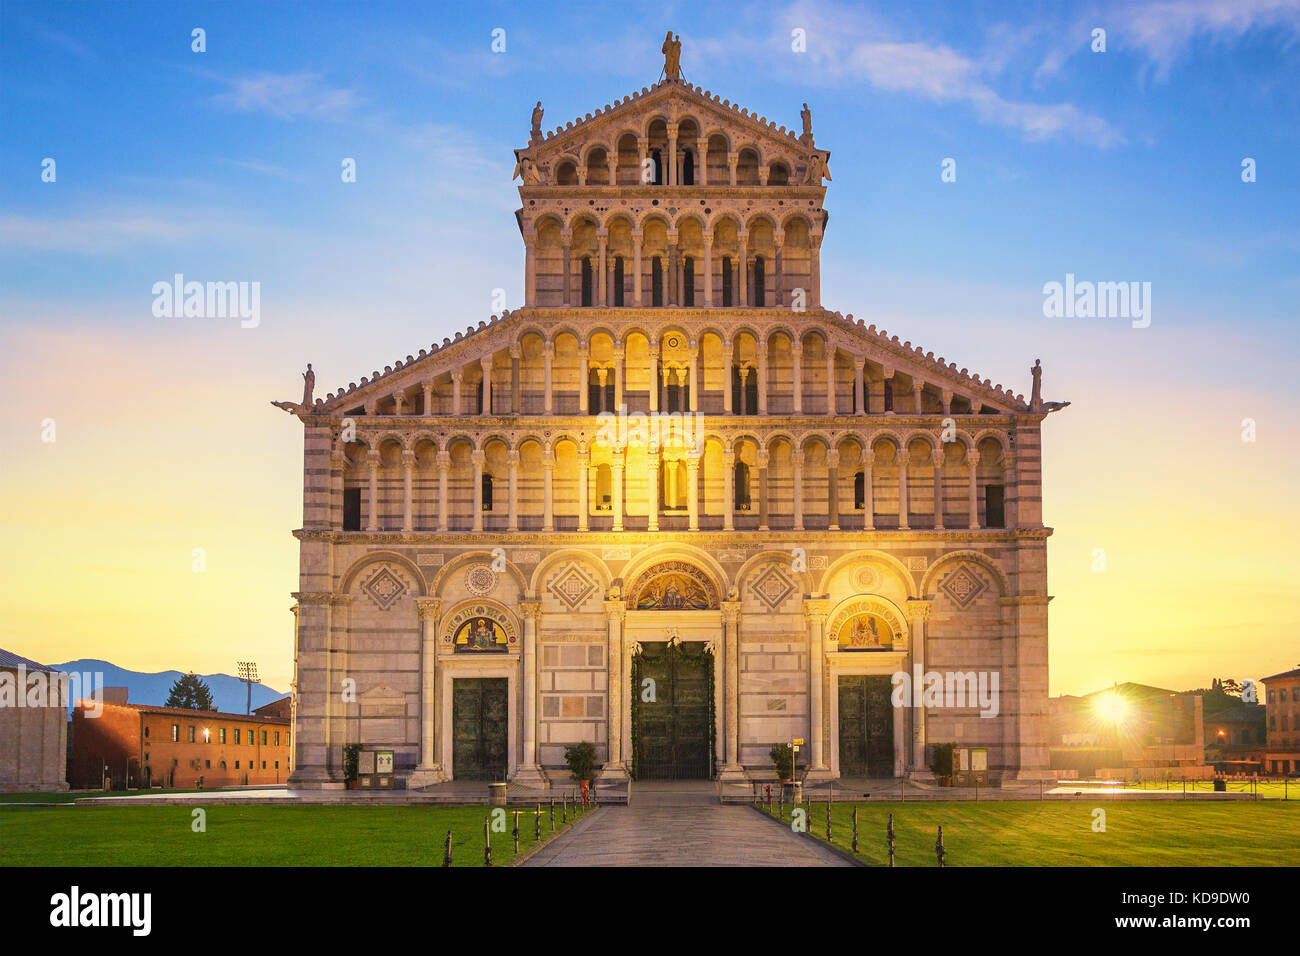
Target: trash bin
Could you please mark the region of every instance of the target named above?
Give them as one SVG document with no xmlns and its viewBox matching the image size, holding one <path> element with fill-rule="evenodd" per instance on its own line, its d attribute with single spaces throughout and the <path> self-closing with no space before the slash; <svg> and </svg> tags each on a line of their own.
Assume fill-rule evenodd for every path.
<svg viewBox="0 0 1300 956">
<path fill-rule="evenodd" d="M 793 805 L 800 805 L 802 802 L 802 781 L 788 781 L 783 783 L 783 800 Z"/>
<path fill-rule="evenodd" d="M 1215 778 L 1213 781 L 1213 788 L 1215 792 L 1226 792 L 1226 781 L 1221 778 Z"/>
<path fill-rule="evenodd" d="M 507 805 L 507 783 L 501 782 L 499 783 L 490 783 L 489 788 L 492 806 L 499 806 L 503 807 Z"/>
</svg>

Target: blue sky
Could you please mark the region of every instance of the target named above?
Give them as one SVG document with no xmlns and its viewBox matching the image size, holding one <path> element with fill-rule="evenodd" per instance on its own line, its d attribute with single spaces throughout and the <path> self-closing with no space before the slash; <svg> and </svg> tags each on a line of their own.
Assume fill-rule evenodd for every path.
<svg viewBox="0 0 1300 956">
<path fill-rule="evenodd" d="M 1097 514 L 1175 471 L 1213 459 L 1247 477 L 1223 485 L 1230 497 L 1260 502 L 1273 477 L 1295 468 L 1297 428 L 1283 412 L 1294 399 L 1300 271 L 1300 0 L 1203 0 L 1101 4 L 650 4 L 609 6 L 367 3 L 7 2 L 0 9 L 0 372 L 23 385 L 1 436 L 10 447 L 31 447 L 36 422 L 57 415 L 68 437 L 58 454 L 16 455 L 6 480 L 22 492 L 72 479 L 92 449 L 103 473 L 125 483 L 141 472 L 193 484 L 195 499 L 246 484 L 233 527 L 282 558 L 287 569 L 264 586 L 266 606 L 280 608 L 293 581 L 300 439 L 265 401 L 297 397 L 302 364 L 314 362 L 320 395 L 488 317 L 496 287 L 517 307 L 523 280 L 512 149 L 526 144 L 531 107 L 540 98 L 549 130 L 656 81 L 665 29 L 681 34 L 685 78 L 791 128 L 808 101 L 818 143 L 831 152 L 822 300 L 1022 392 L 1034 357 L 1042 357 L 1046 397 L 1076 402 L 1047 425 L 1048 497 Z M 189 279 L 261 282 L 261 326 L 155 319 L 150 287 L 180 271 Z M 1041 286 L 1070 272 L 1089 280 L 1152 282 L 1153 324 L 1044 318 Z M 189 410 L 189 441 L 157 452 L 158 414 Z M 1262 422 L 1256 460 L 1234 463 L 1244 415 Z M 1075 526 L 1052 542 L 1085 555 L 1104 532 Z M 218 534 L 213 515 L 195 507 L 185 519 L 191 540 Z M 81 645 L 38 657 L 112 656 Z M 342 158 L 357 160 L 357 183 L 340 182 Z M 940 163 L 955 158 L 957 182 L 940 182 Z M 57 161 L 57 182 L 41 182 L 43 158 Z M 1258 181 L 1241 182 L 1243 158 L 1256 160 Z M 191 52 L 193 28 L 206 30 L 206 53 Z M 1096 27 L 1106 29 L 1106 52 L 1089 49 Z M 806 31 L 807 52 L 790 49 L 793 29 Z M 191 666 L 184 661 L 114 661 L 123 665 Z M 505 30 L 505 53 L 490 51 L 495 28 Z M 39 536 L 36 518 L 11 532 Z M 1273 516 L 1295 531 L 1294 509 Z M 268 627 L 249 616 L 250 636 Z"/>
</svg>

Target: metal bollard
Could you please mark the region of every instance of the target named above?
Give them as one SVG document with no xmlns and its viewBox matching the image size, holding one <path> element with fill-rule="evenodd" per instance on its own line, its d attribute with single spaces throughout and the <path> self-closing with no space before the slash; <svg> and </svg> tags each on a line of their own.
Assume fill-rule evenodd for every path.
<svg viewBox="0 0 1300 956">
<path fill-rule="evenodd" d="M 484 849 L 484 864 L 487 868 L 492 866 L 492 855 L 490 839 L 490 817 L 485 817 L 484 824 L 484 838 L 485 842 Z"/>
<path fill-rule="evenodd" d="M 517 855 L 519 851 L 519 839 L 520 835 L 519 820 L 520 813 L 517 809 L 514 813 L 513 828 L 512 832 L 514 848 L 514 853 Z"/>
<path fill-rule="evenodd" d="M 831 813 L 832 809 L 831 798 L 831 794 L 828 792 L 826 807 L 825 829 L 826 835 L 826 842 L 832 843 L 832 820 Z"/>
<path fill-rule="evenodd" d="M 550 828 L 552 833 L 555 833 L 554 804 L 554 798 L 552 794 L 549 800 L 549 812 Z"/>
<path fill-rule="evenodd" d="M 534 842 L 539 842 L 541 837 L 541 810 L 540 803 L 538 803 L 536 809 L 535 815 L 534 838 Z"/>
<path fill-rule="evenodd" d="M 444 856 L 443 867 L 452 867 L 452 832 L 449 828 L 447 832 L 445 844 L 445 852 Z"/>
<path fill-rule="evenodd" d="M 568 804 L 568 793 L 566 790 L 562 797 L 562 818 L 561 820 L 562 824 L 567 824 L 568 820 L 567 814 Z"/>
<path fill-rule="evenodd" d="M 888 854 L 889 860 L 888 864 L 891 868 L 895 866 L 895 839 L 894 816 L 891 812 L 888 817 L 887 832 Z"/>
<path fill-rule="evenodd" d="M 942 825 L 938 826 L 938 833 L 935 848 L 937 859 L 937 865 L 941 868 L 946 866 L 946 850 L 943 843 Z"/>
<path fill-rule="evenodd" d="M 857 854 L 859 850 L 858 817 L 858 809 L 855 804 L 852 811 L 852 837 L 851 848 L 853 853 Z"/>
</svg>

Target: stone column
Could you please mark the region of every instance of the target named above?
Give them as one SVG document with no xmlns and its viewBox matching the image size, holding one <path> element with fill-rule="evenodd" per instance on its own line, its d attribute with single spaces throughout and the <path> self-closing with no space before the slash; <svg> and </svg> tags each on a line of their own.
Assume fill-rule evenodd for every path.
<svg viewBox="0 0 1300 956">
<path fill-rule="evenodd" d="M 589 463 L 590 457 L 588 452 L 584 449 L 579 451 L 577 458 L 578 468 L 578 530 L 584 532 L 588 530 L 589 506 Z"/>
<path fill-rule="evenodd" d="M 473 488 L 473 520 L 472 531 L 483 531 L 483 513 L 482 480 L 484 472 L 485 456 L 484 452 L 475 450 L 471 455 L 474 467 Z"/>
<path fill-rule="evenodd" d="M 440 765 L 437 741 L 437 713 L 438 709 L 437 680 L 437 628 L 441 610 L 441 598 L 416 597 L 415 601 L 421 626 L 420 672 L 420 744 L 418 764 L 407 784 L 409 789 L 445 782 L 446 778 Z"/>
<path fill-rule="evenodd" d="M 677 131 L 675 122 L 668 125 L 668 145 L 667 154 L 664 158 L 666 167 L 664 180 L 666 185 L 671 186 L 677 185 Z"/>
<path fill-rule="evenodd" d="M 625 676 L 622 671 L 623 653 L 623 625 L 627 606 L 620 600 L 607 599 L 605 603 L 607 622 L 608 683 L 607 692 L 607 760 L 602 770 L 601 779 L 627 779 L 627 771 L 622 746 L 622 724 L 623 699 L 626 695 Z"/>
<path fill-rule="evenodd" d="M 724 782 L 728 777 L 743 782 L 744 776 L 739 757 L 739 648 L 738 631 L 742 603 L 738 601 L 724 601 L 721 605 L 724 628 L 725 702 L 726 709 L 725 728 L 726 737 L 725 764 L 719 776 Z"/>
<path fill-rule="evenodd" d="M 346 446 L 341 441 L 334 444 L 330 452 L 329 489 L 329 520 L 327 526 L 334 530 L 342 530 L 342 513 L 344 490 L 344 476 L 348 463 L 346 455 Z"/>
<path fill-rule="evenodd" d="M 368 503 L 369 513 L 366 527 L 367 531 L 379 531 L 377 489 L 380 458 L 378 451 L 372 448 L 368 453 L 366 459 L 368 470 Z"/>
<path fill-rule="evenodd" d="M 766 367 L 767 347 L 766 342 L 759 342 L 756 347 L 757 369 L 757 385 L 758 415 L 767 415 L 767 402 L 768 380 Z"/>
<path fill-rule="evenodd" d="M 650 444 L 647 451 L 647 485 L 648 531 L 654 532 L 659 530 L 659 495 L 658 486 L 660 457 L 659 448 L 656 444 Z"/>
<path fill-rule="evenodd" d="M 451 371 L 451 377 L 453 386 L 452 403 L 452 416 L 459 416 L 463 414 L 462 397 L 463 370 L 458 368 Z"/>
<path fill-rule="evenodd" d="M 562 301 L 567 308 L 576 306 L 572 299 L 571 281 L 570 277 L 571 271 L 571 246 L 572 236 L 570 231 L 564 229 L 561 234 L 562 250 Z"/>
<path fill-rule="evenodd" d="M 924 383 L 913 378 L 913 389 L 914 395 L 913 410 L 914 414 L 922 414 L 923 405 L 922 404 L 922 394 Z"/>
<path fill-rule="evenodd" d="M 648 158 L 648 138 L 637 138 L 638 154 L 638 174 L 637 176 L 639 185 L 647 185 L 653 181 L 652 177 L 647 177 L 646 159 Z"/>
<path fill-rule="evenodd" d="M 724 475 L 724 531 L 734 531 L 735 484 L 734 480 L 735 456 L 734 450 L 730 448 L 723 452 L 722 463 Z"/>
<path fill-rule="evenodd" d="M 517 346 L 510 347 L 511 367 L 511 415 L 519 415 L 522 411 L 521 396 L 521 378 L 520 374 L 521 368 L 521 349 Z"/>
<path fill-rule="evenodd" d="M 759 531 L 768 531 L 768 474 L 769 456 L 766 450 L 760 449 L 757 456 L 758 481 L 759 489 Z"/>
<path fill-rule="evenodd" d="M 835 351 L 833 346 L 828 348 L 827 360 L 827 414 L 833 416 L 837 414 L 836 389 L 836 374 Z"/>
<path fill-rule="evenodd" d="M 941 396 L 943 415 L 946 417 L 951 415 L 951 404 L 953 396 L 953 392 L 946 390 L 941 390 Z"/>
<path fill-rule="evenodd" d="M 688 454 L 686 459 L 688 474 L 688 530 L 693 531 L 699 531 L 699 487 L 700 453 L 693 449 Z"/>
<path fill-rule="evenodd" d="M 908 469 L 910 456 L 906 448 L 899 450 L 896 455 L 896 461 L 898 466 L 899 484 L 899 503 L 898 507 L 899 519 L 899 530 L 909 530 L 908 517 Z"/>
<path fill-rule="evenodd" d="M 793 414 L 802 414 L 802 344 L 797 341 L 792 344 L 792 382 Z"/>
<path fill-rule="evenodd" d="M 795 449 L 791 457 L 793 473 L 793 509 L 794 531 L 804 531 L 802 492 L 802 472 L 804 461 L 804 455 L 801 449 Z"/>
<path fill-rule="evenodd" d="M 614 411 L 618 413 L 624 401 L 625 369 L 625 351 L 622 347 L 614 349 L 614 386 L 615 390 L 614 401 Z"/>
<path fill-rule="evenodd" d="M 812 601 L 804 600 L 804 614 L 807 622 L 810 682 L 810 724 L 808 737 L 810 772 L 826 771 L 823 742 L 825 727 L 823 676 L 825 665 L 824 628 L 826 616 L 826 601 L 820 600 Z"/>
<path fill-rule="evenodd" d="M 895 414 L 894 405 L 893 370 L 886 367 L 883 370 L 883 413 L 890 415 Z"/>
<path fill-rule="evenodd" d="M 492 413 L 491 394 L 491 376 L 493 365 L 491 358 L 487 358 L 480 361 L 482 372 L 482 402 L 480 414 L 484 416 L 490 416 Z"/>
<path fill-rule="evenodd" d="M 729 151 L 727 155 L 727 160 L 729 172 L 729 185 L 734 187 L 737 183 L 737 175 L 738 155 L 738 151 Z"/>
<path fill-rule="evenodd" d="M 913 676 L 924 675 L 926 664 L 926 625 L 932 604 L 929 600 L 910 600 L 905 604 L 911 627 L 911 668 Z M 912 712 L 912 741 L 911 768 L 914 773 L 926 774 L 928 770 L 925 758 L 926 736 L 926 711 L 924 706 L 913 708 L 909 706 Z"/>
<path fill-rule="evenodd" d="M 976 529 L 980 528 L 977 500 L 977 471 L 980 459 L 979 452 L 972 449 L 967 452 L 968 468 L 968 501 L 969 529 Z"/>
<path fill-rule="evenodd" d="M 536 304 L 536 250 L 537 236 L 535 230 L 532 234 L 525 236 L 526 255 L 525 304 L 533 308 Z"/>
<path fill-rule="evenodd" d="M 438 531 L 448 531 L 448 480 L 450 465 L 450 456 L 446 450 L 439 452 L 436 460 L 439 477 Z"/>
<path fill-rule="evenodd" d="M 543 531 L 554 531 L 553 487 L 555 464 L 555 458 L 553 450 L 547 449 L 543 455 L 544 473 L 544 486 L 543 490 L 544 504 Z"/>
<path fill-rule="evenodd" d="M 590 366 L 588 349 L 586 345 L 581 345 L 579 352 L 579 366 L 580 376 L 579 399 L 579 413 L 583 415 L 590 414 L 589 397 Z"/>
<path fill-rule="evenodd" d="M 723 368 L 724 382 L 723 392 L 724 414 L 729 415 L 734 414 L 733 403 L 734 350 L 734 344 L 730 342 L 724 342 L 723 347 L 725 351 Z M 743 403 L 743 384 L 741 391 Z"/>
<path fill-rule="evenodd" d="M 820 248 L 823 238 L 821 234 L 810 235 L 810 274 L 809 307 L 820 308 L 821 304 L 820 297 Z"/>
<path fill-rule="evenodd" d="M 943 471 L 945 457 L 943 451 L 936 451 L 932 456 L 933 469 L 934 523 L 935 529 L 944 530 Z"/>
<path fill-rule="evenodd" d="M 513 532 L 518 530 L 518 516 L 517 477 L 519 457 L 519 450 L 511 450 L 508 454 L 507 459 L 509 468 L 508 503 L 508 530 Z"/>
<path fill-rule="evenodd" d="M 855 375 L 856 415 L 864 417 L 867 413 L 867 393 L 864 374 L 864 357 L 854 355 L 853 359 L 855 364 Z"/>
<path fill-rule="evenodd" d="M 667 305 L 674 306 L 680 304 L 680 300 L 677 295 L 679 267 L 678 258 L 678 234 L 671 230 L 667 235 L 667 269 L 664 278 L 664 300 Z"/>
<path fill-rule="evenodd" d="M 743 308 L 748 305 L 747 288 L 747 245 L 748 235 L 747 231 L 740 231 L 738 235 L 738 250 L 736 288 L 736 305 Z"/>
<path fill-rule="evenodd" d="M 643 233 L 640 229 L 632 231 L 633 253 L 633 271 L 634 275 L 633 294 L 633 304 L 638 307 L 642 306 L 642 243 Z"/>
<path fill-rule="evenodd" d="M 400 391 L 392 395 L 395 404 L 394 415 L 399 416 L 403 415 L 403 407 L 405 400 L 404 396 Z"/>
<path fill-rule="evenodd" d="M 553 342 L 549 341 L 544 344 L 543 352 L 544 356 L 544 413 L 548 415 L 553 414 L 553 362 L 555 354 L 555 347 Z"/>
<path fill-rule="evenodd" d="M 427 382 L 422 384 L 423 398 L 423 414 L 427 417 L 433 415 L 433 383 Z"/>
<path fill-rule="evenodd" d="M 828 475 L 828 530 L 839 530 L 838 481 L 838 470 L 840 462 L 840 454 L 833 449 L 828 452 L 827 459 Z"/>
<path fill-rule="evenodd" d="M 659 408 L 659 394 L 661 377 L 659 367 L 660 354 L 657 347 L 652 345 L 649 352 L 649 370 L 648 407 L 650 412 L 656 412 Z"/>
<path fill-rule="evenodd" d="M 703 234 L 704 252 L 703 264 L 704 278 L 704 304 L 706 308 L 713 306 L 713 276 L 712 255 L 713 233 L 706 230 Z"/>
<path fill-rule="evenodd" d="M 783 231 L 779 230 L 774 234 L 774 306 L 779 308 L 784 306 L 783 283 L 783 253 L 784 235 Z"/>
<path fill-rule="evenodd" d="M 403 520 L 402 531 L 413 531 L 412 487 L 413 471 L 415 463 L 415 454 L 410 451 L 404 451 L 401 460 L 403 468 Z"/>
<path fill-rule="evenodd" d="M 606 265 L 608 233 L 604 228 L 597 230 L 598 253 L 597 260 L 598 275 L 595 301 L 602 307 L 608 307 L 607 293 L 608 287 Z"/>
<path fill-rule="evenodd" d="M 698 384 L 699 380 L 698 369 L 698 355 L 699 343 L 692 338 L 688 343 L 690 350 L 688 380 L 688 395 L 689 401 L 688 408 L 691 413 L 698 411 Z"/>
<path fill-rule="evenodd" d="M 612 456 L 611 467 L 613 523 L 612 530 L 618 532 L 624 530 L 624 498 L 623 477 L 625 461 L 622 449 L 617 449 Z"/>
</svg>

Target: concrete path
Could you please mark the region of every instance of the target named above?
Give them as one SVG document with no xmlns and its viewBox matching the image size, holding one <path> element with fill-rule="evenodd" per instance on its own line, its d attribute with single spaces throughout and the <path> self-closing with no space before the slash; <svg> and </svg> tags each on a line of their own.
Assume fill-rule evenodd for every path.
<svg viewBox="0 0 1300 956">
<path fill-rule="evenodd" d="M 762 818 L 749 806 L 720 805 L 713 783 L 696 789 L 673 783 L 659 790 L 634 785 L 630 806 L 604 806 L 574 831 L 561 836 L 522 865 L 527 866 L 850 866 L 846 860 L 814 842 Z"/>
</svg>

